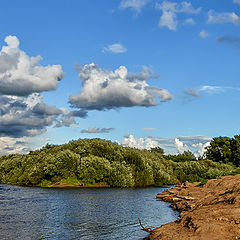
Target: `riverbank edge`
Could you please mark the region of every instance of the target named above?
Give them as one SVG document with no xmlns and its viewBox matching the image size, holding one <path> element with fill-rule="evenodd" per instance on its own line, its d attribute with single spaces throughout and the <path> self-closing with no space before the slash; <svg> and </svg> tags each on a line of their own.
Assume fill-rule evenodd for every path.
<svg viewBox="0 0 240 240">
<path fill-rule="evenodd" d="M 173 222 L 161 226 L 153 230 L 147 239 L 152 240 L 177 240 L 181 239 L 190 240 L 213 240 L 240 239 L 240 174 L 235 176 L 227 176 L 217 179 L 209 180 L 206 184 L 196 183 L 189 183 L 187 182 L 181 185 L 177 185 L 173 188 L 167 189 L 157 195 L 156 197 L 166 202 L 170 202 L 172 208 L 180 213 L 179 218 Z"/>
<path fill-rule="evenodd" d="M 33 187 L 48 188 L 122 188 L 120 187 L 113 187 L 110 185 L 106 183 L 97 183 L 93 184 L 74 182 L 63 181 L 57 182 L 53 182 L 47 181 L 47 183 L 42 183 L 34 185 L 20 185 L 8 183 L 1 183 L 0 181 L 0 184 L 13 186 L 26 187 L 30 187 L 35 188 Z M 175 185 L 145 185 L 147 186 L 143 186 L 139 187 L 140 186 L 134 187 L 124 187 L 127 188 L 168 188 L 173 186 Z"/>
<path fill-rule="evenodd" d="M 110 185 L 104 184 L 78 184 L 70 183 L 60 182 L 56 182 L 58 183 L 53 183 L 45 185 L 37 185 L 37 187 L 48 188 L 110 188 Z"/>
</svg>

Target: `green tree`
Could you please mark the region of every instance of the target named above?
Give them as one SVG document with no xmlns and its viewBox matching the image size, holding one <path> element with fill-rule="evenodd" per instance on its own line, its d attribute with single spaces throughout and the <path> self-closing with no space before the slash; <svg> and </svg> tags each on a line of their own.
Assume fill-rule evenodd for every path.
<svg viewBox="0 0 240 240">
<path fill-rule="evenodd" d="M 217 162 L 229 163 L 232 159 L 232 152 L 231 145 L 233 145 L 232 141 L 230 138 L 226 137 L 216 137 L 210 142 L 210 146 L 207 147 L 205 154 L 206 158 L 211 160 Z"/>
<path fill-rule="evenodd" d="M 107 159 L 91 155 L 87 156 L 89 157 L 84 157 L 82 158 L 79 166 L 78 167 L 78 178 L 83 182 L 87 183 L 91 183 L 108 182 L 109 178 L 109 173 L 111 169 L 109 161 Z"/>
<path fill-rule="evenodd" d="M 154 147 L 156 148 L 150 148 L 152 149 L 149 151 L 154 152 L 161 154 L 162 156 L 164 154 L 164 150 L 160 147 Z"/>
<path fill-rule="evenodd" d="M 237 166 L 239 166 L 240 164 L 240 135 L 236 135 L 231 141 L 231 157 L 230 159 L 233 164 Z"/>
<path fill-rule="evenodd" d="M 168 155 L 164 156 L 166 159 L 171 160 L 177 162 L 193 161 L 197 160 L 196 159 L 195 155 L 190 151 L 185 151 L 181 154 L 175 155 Z"/>
</svg>

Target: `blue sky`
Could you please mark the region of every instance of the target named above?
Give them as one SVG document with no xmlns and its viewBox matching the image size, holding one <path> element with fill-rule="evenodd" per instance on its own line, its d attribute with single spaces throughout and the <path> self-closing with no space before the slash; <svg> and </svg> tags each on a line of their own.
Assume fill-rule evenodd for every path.
<svg viewBox="0 0 240 240">
<path fill-rule="evenodd" d="M 10 0 L 2 2 L 2 12 L 0 16 L 0 107 L 0 155 L 18 152 L 26 152 L 32 149 L 41 147 L 47 143 L 60 144 L 73 139 L 98 137 L 122 143 L 126 146 L 145 148 L 159 146 L 164 148 L 166 152 L 181 152 L 189 149 L 194 152 L 200 154 L 214 136 L 232 136 L 238 134 L 240 114 L 238 107 L 240 103 L 239 65 L 240 55 L 240 0 L 194 0 L 190 1 L 134 0 L 109 1 L 105 0 L 81 1 L 52 0 L 50 1 Z"/>
</svg>

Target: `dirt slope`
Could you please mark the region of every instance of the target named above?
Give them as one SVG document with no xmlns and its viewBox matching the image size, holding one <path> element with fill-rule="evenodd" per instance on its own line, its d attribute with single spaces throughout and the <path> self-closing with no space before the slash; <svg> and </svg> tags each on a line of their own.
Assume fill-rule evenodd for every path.
<svg viewBox="0 0 240 240">
<path fill-rule="evenodd" d="M 201 186 L 199 183 L 186 183 L 180 186 L 177 186 L 173 189 L 169 189 L 157 195 L 157 197 L 165 201 L 172 202 L 172 207 L 180 212 L 180 218 L 172 223 L 164 225 L 154 230 L 148 239 L 175 240 L 180 240 L 217 240 L 240 239 L 240 175 L 235 176 L 228 176 L 218 179 L 209 180 L 207 184 Z"/>
</svg>

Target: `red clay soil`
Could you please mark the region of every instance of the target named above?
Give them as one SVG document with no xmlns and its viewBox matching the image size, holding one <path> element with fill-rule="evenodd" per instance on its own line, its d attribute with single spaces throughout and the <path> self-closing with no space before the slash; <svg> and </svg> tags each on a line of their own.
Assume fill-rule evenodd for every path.
<svg viewBox="0 0 240 240">
<path fill-rule="evenodd" d="M 155 240 L 157 239 L 162 240 L 220 240 L 240 239 L 240 175 L 235 176 L 226 176 L 219 179 L 215 179 L 209 180 L 207 184 L 203 185 L 196 183 L 191 184 L 187 183 L 177 186 L 173 189 L 168 189 L 163 192 L 158 194 L 156 197 L 168 202 L 171 202 L 174 209 L 180 212 L 180 218 L 172 223 L 166 224 L 158 228 L 154 229 L 148 239 Z"/>
</svg>

